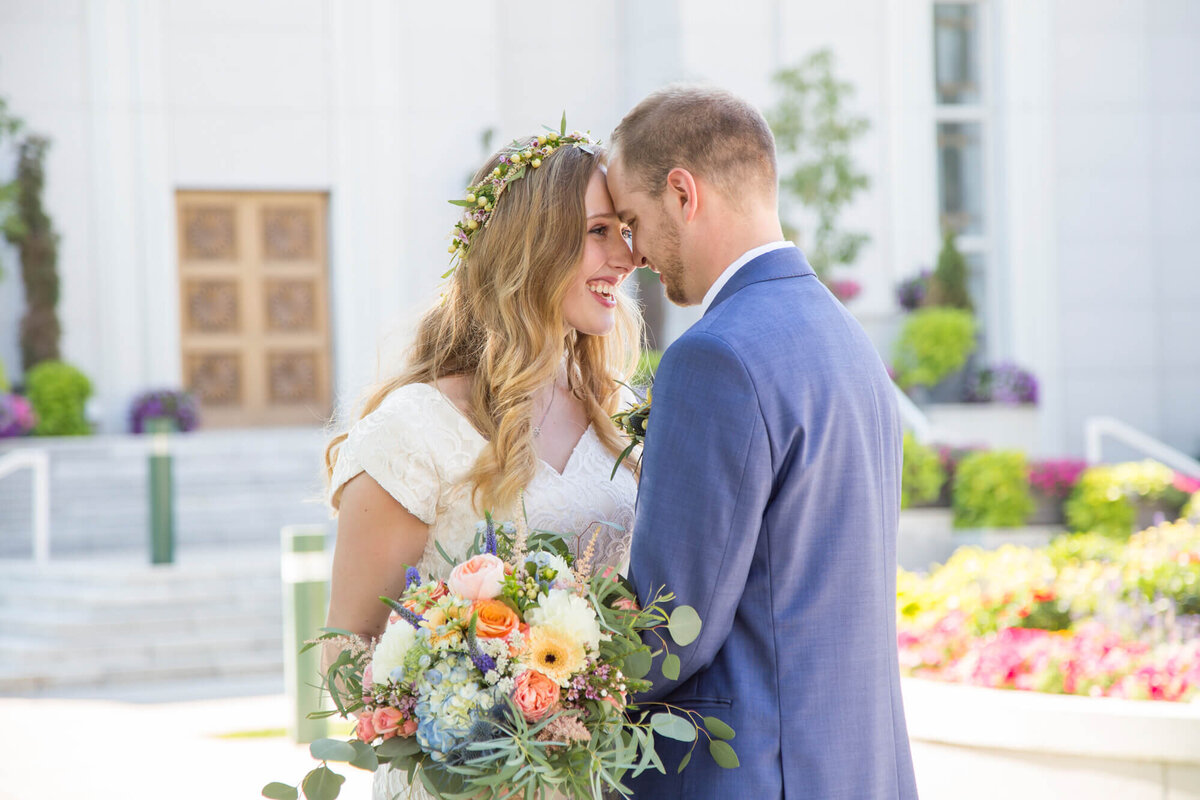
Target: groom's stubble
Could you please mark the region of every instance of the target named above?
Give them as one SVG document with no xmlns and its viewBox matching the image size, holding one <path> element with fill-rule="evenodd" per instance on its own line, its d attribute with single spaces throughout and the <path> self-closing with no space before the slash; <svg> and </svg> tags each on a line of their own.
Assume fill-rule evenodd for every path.
<svg viewBox="0 0 1200 800">
<path fill-rule="evenodd" d="M 652 260 L 651 267 L 660 274 L 667 299 L 679 306 L 695 305 L 699 301 L 689 299 L 686 287 L 687 272 L 681 256 L 681 229 L 678 222 L 665 215 L 660 216 L 661 232 L 658 247 L 659 252 Z"/>
</svg>

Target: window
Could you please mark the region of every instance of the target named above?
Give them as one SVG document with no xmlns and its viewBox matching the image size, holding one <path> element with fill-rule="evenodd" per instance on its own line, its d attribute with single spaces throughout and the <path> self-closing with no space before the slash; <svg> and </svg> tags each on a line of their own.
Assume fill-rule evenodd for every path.
<svg viewBox="0 0 1200 800">
<path fill-rule="evenodd" d="M 969 267 L 968 288 L 976 310 L 984 350 L 994 349 L 999 315 L 994 280 L 996 227 L 990 201 L 990 93 L 987 51 L 987 0 L 959 0 L 959 2 L 933 2 L 934 92 L 934 132 L 936 143 L 938 220 L 942 232 L 955 232 L 959 249 L 966 258 Z"/>
</svg>

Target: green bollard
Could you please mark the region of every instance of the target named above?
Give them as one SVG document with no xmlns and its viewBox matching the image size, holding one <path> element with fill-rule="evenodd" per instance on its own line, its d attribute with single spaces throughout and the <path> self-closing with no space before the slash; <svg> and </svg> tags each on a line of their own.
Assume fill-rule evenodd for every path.
<svg viewBox="0 0 1200 800">
<path fill-rule="evenodd" d="M 308 719 L 307 714 L 322 709 L 321 670 L 321 647 L 315 647 L 302 654 L 298 652 L 305 642 L 319 635 L 327 614 L 330 565 L 325 549 L 326 527 L 321 525 L 293 525 L 282 528 L 282 559 L 281 570 L 284 598 L 284 645 L 285 685 L 289 701 L 288 734 L 296 743 L 309 743 L 326 736 L 327 726 L 325 719 Z"/>
<path fill-rule="evenodd" d="M 151 564 L 170 564 L 174 561 L 175 527 L 174 522 L 172 460 L 169 449 L 169 433 L 175 429 L 171 420 L 162 418 L 149 418 L 145 427 L 152 437 L 151 453 L 149 460 L 150 530 Z"/>
</svg>

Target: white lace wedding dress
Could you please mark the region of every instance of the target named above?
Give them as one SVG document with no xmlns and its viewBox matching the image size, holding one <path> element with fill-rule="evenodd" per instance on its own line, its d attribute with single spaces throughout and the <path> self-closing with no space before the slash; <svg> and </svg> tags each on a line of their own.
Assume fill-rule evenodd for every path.
<svg viewBox="0 0 1200 800">
<path fill-rule="evenodd" d="M 340 448 L 333 473 L 332 490 L 364 471 L 415 516 L 429 525 L 430 536 L 418 567 L 423 575 L 446 579 L 451 567 L 438 551 L 435 542 L 451 556 L 459 559 L 473 542 L 479 515 L 472 507 L 464 477 L 487 442 L 440 390 L 428 384 L 411 384 L 393 391 L 376 410 L 357 422 Z M 572 548 L 582 550 L 594 535 L 596 543 L 592 564 L 615 566 L 623 572 L 628 559 L 629 539 L 633 522 L 636 481 L 631 471 L 622 467 L 610 481 L 614 459 L 590 426 L 580 439 L 561 474 L 543 460 L 523 495 L 529 527 L 573 535 Z M 418 787 L 409 788 L 402 774 L 381 769 L 376 772 L 373 797 L 377 800 L 426 796 Z M 495 514 L 498 520 L 514 519 L 519 509 Z"/>
</svg>

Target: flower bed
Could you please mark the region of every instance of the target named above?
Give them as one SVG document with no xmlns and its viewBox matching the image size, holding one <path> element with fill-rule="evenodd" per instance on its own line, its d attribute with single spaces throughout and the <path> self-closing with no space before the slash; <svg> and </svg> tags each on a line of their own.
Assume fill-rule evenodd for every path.
<svg viewBox="0 0 1200 800">
<path fill-rule="evenodd" d="M 902 669 L 907 676 L 998 688 L 1138 699 L 1185 701 L 1200 695 L 1200 526 L 1182 521 L 1142 531 L 1124 543 L 1096 534 L 1066 536 L 1041 549 L 1006 546 L 994 551 L 963 547 L 927 577 L 901 571 L 898 584 L 898 637 Z"/>
</svg>

